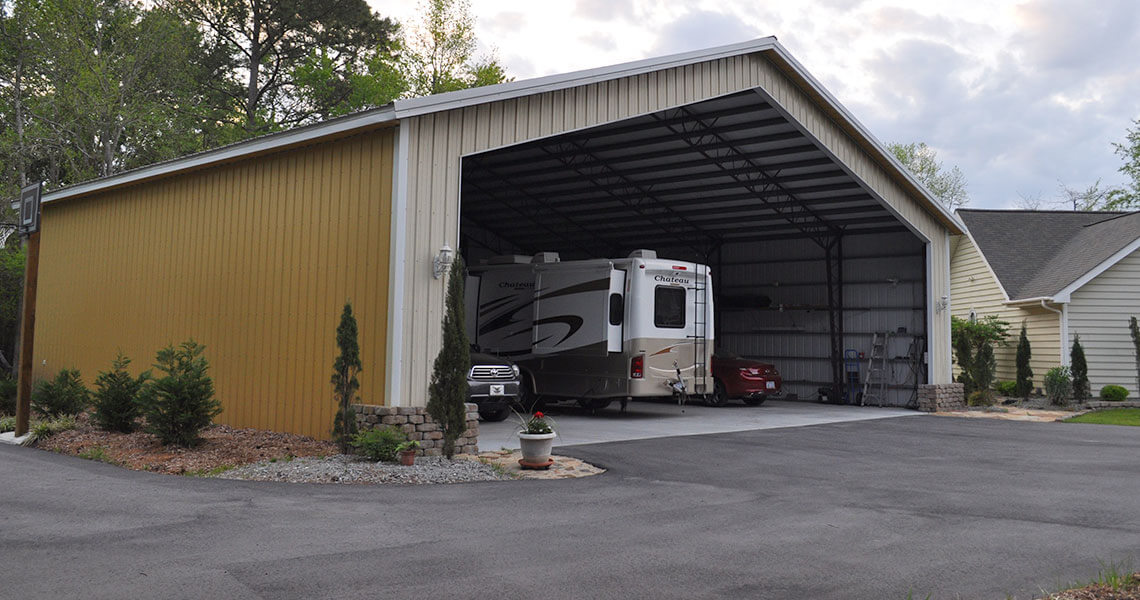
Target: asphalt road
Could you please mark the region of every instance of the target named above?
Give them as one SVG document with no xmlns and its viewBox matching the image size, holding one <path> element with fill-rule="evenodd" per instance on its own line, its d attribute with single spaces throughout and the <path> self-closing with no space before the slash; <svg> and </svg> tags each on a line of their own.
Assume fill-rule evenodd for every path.
<svg viewBox="0 0 1140 600">
<path fill-rule="evenodd" d="M 0 598 L 693 598 L 904 599 L 911 590 L 916 598 L 1029 598 L 1042 588 L 1095 575 L 1099 561 L 1140 557 L 1140 428 L 925 417 L 904 418 L 580 446 L 564 450 L 612 469 L 610 473 L 586 479 L 404 487 L 308 486 L 158 476 L 23 448 L 0 446 Z"/>
</svg>

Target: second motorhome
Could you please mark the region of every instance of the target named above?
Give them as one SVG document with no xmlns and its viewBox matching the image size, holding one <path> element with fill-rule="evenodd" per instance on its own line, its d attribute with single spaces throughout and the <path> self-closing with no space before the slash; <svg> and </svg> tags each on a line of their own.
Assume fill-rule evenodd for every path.
<svg viewBox="0 0 1140 600">
<path fill-rule="evenodd" d="M 671 396 L 676 393 L 699 396 L 713 391 L 710 365 L 713 343 L 713 312 L 711 276 L 706 265 L 658 258 L 654 251 L 640 250 L 623 259 L 597 259 L 560 262 L 557 253 L 496 257 L 470 269 L 466 283 L 466 319 L 471 342 L 479 350 L 513 359 L 523 371 L 524 395 L 554 399 L 577 399 L 585 406 L 599 409 L 615 399 Z"/>
</svg>

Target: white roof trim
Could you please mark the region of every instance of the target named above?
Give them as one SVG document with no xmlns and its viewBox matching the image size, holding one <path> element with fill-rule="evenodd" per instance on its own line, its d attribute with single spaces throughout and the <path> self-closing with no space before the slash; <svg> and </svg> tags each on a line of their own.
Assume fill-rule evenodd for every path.
<svg viewBox="0 0 1140 600">
<path fill-rule="evenodd" d="M 396 101 L 395 106 L 398 117 L 402 118 L 455 109 L 487 102 L 492 102 L 564 89 L 676 67 L 767 50 L 782 49 L 774 37 L 766 37 L 744 42 L 597 68 L 507 83 Z"/>
<path fill-rule="evenodd" d="M 396 120 L 394 109 L 389 105 L 376 109 L 358 113 L 313 126 L 299 128 L 255 138 L 242 142 L 168 161 L 138 168 L 104 178 L 92 180 L 45 193 L 42 199 L 43 203 L 52 202 L 134 182 L 232 160 L 246 155 L 259 153 L 369 126 Z"/>
<path fill-rule="evenodd" d="M 1054 295 L 1055 301 L 1061 303 L 1067 303 L 1071 301 L 1071 294 L 1095 278 L 1127 256 L 1140 249 L 1140 238 L 1138 238 L 1089 271 Z"/>
</svg>

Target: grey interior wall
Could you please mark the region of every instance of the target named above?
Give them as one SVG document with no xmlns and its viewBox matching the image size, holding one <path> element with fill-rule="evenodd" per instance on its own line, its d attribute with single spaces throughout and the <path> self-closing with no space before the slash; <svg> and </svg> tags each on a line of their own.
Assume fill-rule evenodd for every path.
<svg viewBox="0 0 1140 600">
<path fill-rule="evenodd" d="M 798 394 L 802 400 L 816 397 L 817 389 L 830 381 L 827 293 L 822 248 L 807 239 L 724 246 L 720 263 L 715 268 L 718 314 L 717 345 L 748 357 L 767 360 L 776 365 L 785 379 L 785 392 Z M 908 233 L 883 235 L 853 236 L 844 239 L 844 347 L 869 355 L 874 332 L 891 332 L 888 372 L 894 385 L 888 394 L 887 404 L 902 406 L 912 401 L 914 380 L 908 361 L 895 359 L 906 355 L 913 337 L 925 335 L 925 251 L 921 242 Z M 859 361 L 860 371 L 866 374 L 866 359 Z"/>
</svg>

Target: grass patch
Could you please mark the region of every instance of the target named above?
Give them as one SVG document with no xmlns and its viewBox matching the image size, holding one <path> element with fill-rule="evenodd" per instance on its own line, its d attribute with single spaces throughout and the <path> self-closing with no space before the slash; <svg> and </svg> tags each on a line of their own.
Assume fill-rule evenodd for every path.
<svg viewBox="0 0 1140 600">
<path fill-rule="evenodd" d="M 31 430 L 37 439 L 43 440 L 55 434 L 65 431 L 75 429 L 77 425 L 75 417 L 71 416 L 63 416 L 52 419 L 32 423 Z"/>
<path fill-rule="evenodd" d="M 1065 422 L 1136 426 L 1140 426 L 1140 409 L 1134 408 L 1114 408 L 1095 411 L 1067 419 Z"/>
<path fill-rule="evenodd" d="M 106 449 L 101 446 L 93 446 L 81 451 L 78 455 L 78 457 L 89 460 L 92 460 L 118 466 L 118 465 L 122 464 L 108 455 Z"/>
<path fill-rule="evenodd" d="M 0 433 L 8 432 L 15 430 L 16 422 L 16 417 L 12 416 L 7 416 L 3 417 L 0 417 Z"/>
</svg>

